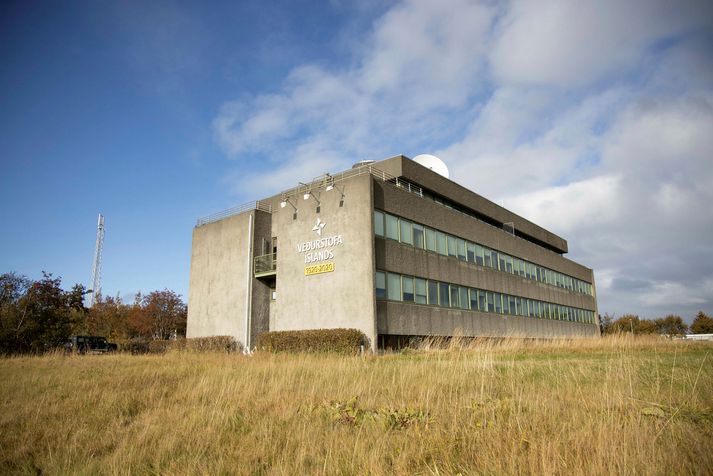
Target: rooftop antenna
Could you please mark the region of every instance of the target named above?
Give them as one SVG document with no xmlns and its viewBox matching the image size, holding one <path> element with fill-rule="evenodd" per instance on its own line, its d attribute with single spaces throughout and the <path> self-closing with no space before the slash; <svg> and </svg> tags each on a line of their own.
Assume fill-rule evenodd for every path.
<svg viewBox="0 0 713 476">
<path fill-rule="evenodd" d="M 104 219 L 103 215 L 99 214 L 98 218 L 97 231 L 94 260 L 93 262 L 92 281 L 92 286 L 90 295 L 88 301 L 88 307 L 92 307 L 94 305 L 96 298 L 101 292 L 101 278 L 102 254 L 105 230 Z"/>
</svg>

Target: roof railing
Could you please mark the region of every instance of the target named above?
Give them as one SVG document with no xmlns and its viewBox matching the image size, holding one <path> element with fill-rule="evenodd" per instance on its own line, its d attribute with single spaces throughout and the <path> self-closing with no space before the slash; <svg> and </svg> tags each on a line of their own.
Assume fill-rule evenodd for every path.
<svg viewBox="0 0 713 476">
<path fill-rule="evenodd" d="M 218 212 L 198 219 L 196 226 L 199 227 L 214 222 L 218 221 L 231 216 L 254 210 L 260 210 L 268 213 L 272 213 L 272 208 L 270 204 L 259 201 L 252 201 L 247 203 Z"/>
<path fill-rule="evenodd" d="M 280 194 L 284 197 L 302 196 L 315 189 L 332 186 L 348 179 L 358 176 L 368 174 L 384 182 L 399 188 L 410 193 L 423 197 L 423 189 L 419 186 L 407 181 L 402 178 L 391 175 L 370 165 L 366 164 L 333 175 L 328 173 L 315 178 L 310 182 L 285 191 Z M 259 201 L 252 201 L 245 204 L 238 206 L 198 219 L 196 227 L 198 227 L 221 220 L 228 217 L 253 210 L 261 210 L 272 214 L 272 208 L 270 204 Z"/>
<path fill-rule="evenodd" d="M 333 186 L 345 180 L 358 176 L 368 174 L 386 183 L 389 183 L 412 193 L 423 196 L 422 188 L 403 179 L 389 174 L 368 164 L 365 164 L 333 175 L 328 173 L 322 175 L 315 178 L 310 183 L 302 183 L 296 187 L 281 192 L 282 197 L 301 196 L 318 188 Z"/>
</svg>

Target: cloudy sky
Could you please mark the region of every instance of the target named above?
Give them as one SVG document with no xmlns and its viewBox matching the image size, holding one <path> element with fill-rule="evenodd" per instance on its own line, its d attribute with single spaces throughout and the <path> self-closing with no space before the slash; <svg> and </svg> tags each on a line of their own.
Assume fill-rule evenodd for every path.
<svg viewBox="0 0 713 476">
<path fill-rule="evenodd" d="M 196 218 L 283 189 L 327 171 L 338 171 L 358 160 L 434 152 L 449 165 L 452 179 L 568 239 L 569 257 L 595 269 L 601 313 L 634 313 L 651 318 L 675 312 L 690 321 L 699 308 L 713 314 L 713 3 L 705 1 L 466 1 L 334 1 L 326 2 L 62 2 L 3 2 L 0 6 L 0 216 L 0 272 L 16 271 L 37 279 L 43 269 L 63 277 L 65 285 L 90 281 L 97 213 L 107 215 L 103 281 L 104 294 L 121 295 L 169 287 L 187 296 L 191 230 Z"/>
</svg>

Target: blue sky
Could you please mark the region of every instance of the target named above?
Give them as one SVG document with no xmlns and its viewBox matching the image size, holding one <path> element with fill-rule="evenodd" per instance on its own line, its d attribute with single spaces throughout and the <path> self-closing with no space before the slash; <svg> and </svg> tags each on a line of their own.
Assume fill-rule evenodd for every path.
<svg viewBox="0 0 713 476">
<path fill-rule="evenodd" d="M 37 279 L 43 269 L 61 276 L 66 286 L 90 281 L 97 213 L 106 215 L 103 292 L 110 295 L 169 288 L 187 296 L 191 233 L 196 218 L 289 187 L 327 171 L 338 171 L 361 159 L 378 159 L 397 154 L 437 153 L 450 167 L 452 179 L 558 233 L 570 242 L 570 257 L 595 269 L 601 312 L 657 317 L 673 311 L 689 320 L 697 309 L 713 312 L 713 217 L 708 205 L 713 196 L 713 15 L 709 2 L 699 1 L 470 1 L 328 2 L 3 2 L 0 6 L 0 218 L 0 272 L 15 271 Z"/>
</svg>

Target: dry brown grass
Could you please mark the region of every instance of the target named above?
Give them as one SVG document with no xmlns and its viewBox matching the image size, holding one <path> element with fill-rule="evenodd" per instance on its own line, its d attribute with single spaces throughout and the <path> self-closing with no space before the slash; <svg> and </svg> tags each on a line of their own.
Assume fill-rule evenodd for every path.
<svg viewBox="0 0 713 476">
<path fill-rule="evenodd" d="M 380 356 L 350 357 L 323 355 L 253 355 L 175 353 L 159 356 L 53 356 L 0 359 L 0 473 L 99 474 L 366 474 L 704 474 L 713 472 L 713 346 L 707 343 L 620 337 L 588 340 L 536 342 L 514 340 L 476 343 L 452 342 L 449 347 Z"/>
</svg>

